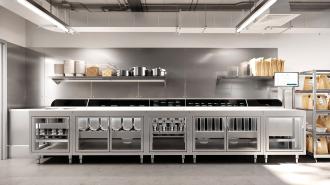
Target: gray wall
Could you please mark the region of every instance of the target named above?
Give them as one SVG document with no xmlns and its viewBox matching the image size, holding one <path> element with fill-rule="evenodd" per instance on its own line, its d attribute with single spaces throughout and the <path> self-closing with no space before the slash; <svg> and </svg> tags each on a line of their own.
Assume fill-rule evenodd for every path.
<svg viewBox="0 0 330 185">
<path fill-rule="evenodd" d="M 263 82 L 227 81 L 223 81 L 217 84 L 217 73 L 254 57 L 277 57 L 277 49 L 206 49 L 188 48 L 184 49 L 180 48 L 162 48 L 152 49 L 148 48 L 134 49 L 83 49 L 61 48 L 33 48 L 36 52 L 28 51 L 28 62 L 30 71 L 28 76 L 29 82 L 28 101 L 30 106 L 49 106 L 54 99 L 61 98 L 180 98 L 184 97 L 195 98 L 268 98 L 271 96 L 270 89 L 270 85 Z M 88 64 L 104 64 L 109 63 L 120 68 L 129 68 L 134 66 L 159 67 L 166 68 L 168 72 L 167 85 L 166 87 L 159 84 L 152 84 L 140 83 L 138 88 L 138 83 L 62 83 L 57 85 L 49 78 L 53 73 L 53 64 L 64 60 L 65 59 L 85 60 Z"/>
<path fill-rule="evenodd" d="M 8 108 L 18 108 L 25 107 L 26 105 L 27 92 L 26 89 L 27 89 L 26 82 L 26 49 L 22 47 L 12 44 L 8 43 L 7 50 L 7 77 L 8 87 L 7 91 L 8 95 Z"/>
<path fill-rule="evenodd" d="M 7 105 L 8 109 L 19 108 L 23 108 L 27 107 L 27 82 L 26 78 L 27 74 L 26 63 L 26 49 L 22 47 L 9 43 L 8 42 L 7 53 Z M 14 148 L 20 148 L 15 146 L 27 145 L 28 141 L 28 135 L 29 137 L 28 128 L 28 119 L 20 119 L 20 121 L 13 120 L 16 119 L 23 118 L 20 116 L 16 117 L 12 117 L 9 112 L 8 121 L 8 148 L 9 152 L 8 153 L 10 157 L 14 156 L 12 152 Z"/>
</svg>

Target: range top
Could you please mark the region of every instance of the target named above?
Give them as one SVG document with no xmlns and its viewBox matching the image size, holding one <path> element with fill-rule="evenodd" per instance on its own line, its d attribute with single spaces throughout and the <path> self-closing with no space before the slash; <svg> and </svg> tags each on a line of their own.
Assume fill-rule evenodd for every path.
<svg viewBox="0 0 330 185">
<path fill-rule="evenodd" d="M 186 98 L 188 99 L 57 99 L 52 102 L 51 106 L 54 107 L 257 107 L 261 106 L 272 107 L 281 107 L 283 103 L 279 100 L 275 99 L 192 99 Z"/>
</svg>

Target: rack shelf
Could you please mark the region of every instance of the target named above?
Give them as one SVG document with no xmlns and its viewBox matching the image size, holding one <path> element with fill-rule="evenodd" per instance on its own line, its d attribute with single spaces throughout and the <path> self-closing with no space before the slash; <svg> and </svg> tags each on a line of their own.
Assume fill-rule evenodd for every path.
<svg viewBox="0 0 330 185">
<path fill-rule="evenodd" d="M 316 113 L 322 113 L 327 114 L 325 113 L 330 113 L 330 110 L 315 110 Z M 307 109 L 299 108 L 295 108 L 298 110 L 311 111 L 315 111 L 312 109 Z"/>
<path fill-rule="evenodd" d="M 102 77 L 74 77 L 56 76 L 52 76 L 50 77 L 56 84 L 60 84 L 62 82 L 119 82 L 124 83 L 128 82 L 151 83 L 163 83 L 165 86 L 166 84 L 166 77 L 160 76 L 155 77 L 153 76 L 122 76 Z"/>
<path fill-rule="evenodd" d="M 296 93 L 313 93 L 313 90 L 295 90 Z M 325 89 L 323 90 L 316 90 L 316 93 L 328 93 L 329 94 L 330 93 L 330 89 Z"/>
<path fill-rule="evenodd" d="M 313 73 L 318 74 L 316 75 L 325 74 L 329 74 L 330 76 L 330 70 L 312 70 L 310 71 L 304 71 L 299 73 L 299 74 L 304 75 L 313 75 Z"/>
<path fill-rule="evenodd" d="M 317 110 L 316 108 L 316 104 L 314 101 L 313 105 L 313 109 L 307 109 L 295 108 L 301 110 L 310 111 L 312 114 L 312 129 L 307 129 L 308 134 L 312 135 L 313 139 L 313 153 L 307 153 L 310 155 L 314 157 L 315 159 L 320 158 L 330 158 L 330 154 L 320 155 L 316 153 L 317 143 L 317 138 L 321 136 L 325 136 L 329 137 L 330 133 L 328 132 L 317 132 L 316 129 L 317 119 L 320 113 L 321 114 L 330 114 L 330 110 Z M 312 90 L 294 90 L 295 95 L 296 94 L 303 93 L 307 93 L 312 94 L 314 98 L 315 97 L 319 94 L 330 94 L 330 89 L 317 89 L 317 85 L 318 84 L 314 83 L 313 84 Z M 300 73 L 300 75 L 305 75 L 312 76 L 314 80 L 319 75 L 330 75 L 330 70 L 313 70 L 309 71 L 305 71 Z"/>
</svg>

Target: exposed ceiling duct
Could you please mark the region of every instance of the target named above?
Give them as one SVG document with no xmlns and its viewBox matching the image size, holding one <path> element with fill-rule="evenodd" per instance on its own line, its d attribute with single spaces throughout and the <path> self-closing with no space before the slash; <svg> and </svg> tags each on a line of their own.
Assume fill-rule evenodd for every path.
<svg viewBox="0 0 330 185">
<path fill-rule="evenodd" d="M 46 0 L 55 6 L 63 8 L 70 7 L 70 9 L 77 11 L 82 11 L 97 12 L 106 11 L 104 12 L 117 11 L 145 12 L 167 12 L 190 11 L 213 11 L 236 10 L 250 10 L 255 4 L 259 0 L 206 0 L 202 1 L 194 0 L 170 0 L 166 1 L 148 0 L 120 0 L 98 1 L 93 1 L 85 0 L 87 1 L 75 0 Z"/>
<path fill-rule="evenodd" d="M 169 32 L 181 34 L 190 33 L 210 34 L 213 33 L 226 33 L 235 34 L 237 25 L 250 13 L 252 9 L 246 9 L 241 7 L 247 7 L 247 2 L 252 3 L 248 6 L 255 7 L 255 0 L 205 0 L 201 1 L 193 0 L 141 0 L 139 1 L 117 0 L 33 0 L 37 2 L 51 14 L 64 22 L 78 32 Z M 249 25 L 247 29 L 241 32 L 242 34 L 255 33 L 330 33 L 329 11 L 302 11 L 292 10 L 292 4 L 299 1 L 293 0 L 278 0 L 270 9 L 262 14 Z M 10 10 L 14 10 L 19 15 L 32 22 L 40 27 L 54 31 L 60 31 L 44 19 L 40 18 L 33 13 L 17 3 L 17 0 L 1 0 L 0 5 Z M 182 7 L 188 11 L 178 9 L 178 7 Z M 236 9 L 239 5 L 241 8 Z"/>
</svg>

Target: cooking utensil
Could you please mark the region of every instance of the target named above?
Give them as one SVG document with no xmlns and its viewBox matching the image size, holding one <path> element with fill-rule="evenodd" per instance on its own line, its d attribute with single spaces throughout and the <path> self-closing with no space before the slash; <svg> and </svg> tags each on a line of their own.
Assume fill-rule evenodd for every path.
<svg viewBox="0 0 330 185">
<path fill-rule="evenodd" d="M 124 69 L 120 69 L 122 70 L 117 70 L 117 76 L 129 76 L 129 71 Z"/>
<path fill-rule="evenodd" d="M 165 69 L 159 67 L 157 68 L 153 68 L 152 71 L 152 75 L 155 76 L 166 76 L 167 72 Z"/>
<path fill-rule="evenodd" d="M 130 70 L 133 72 L 133 76 L 146 76 L 146 67 L 134 67 Z"/>
<path fill-rule="evenodd" d="M 146 76 L 153 76 L 153 73 L 152 69 L 147 69 L 145 73 L 146 73 Z"/>
<path fill-rule="evenodd" d="M 65 60 L 64 63 L 64 72 L 65 76 L 74 76 L 75 72 L 75 61 L 73 60 Z"/>
<path fill-rule="evenodd" d="M 122 126 L 121 118 L 111 118 L 111 128 L 116 131 L 120 130 Z"/>
<path fill-rule="evenodd" d="M 84 76 L 86 71 L 86 65 L 85 61 L 78 60 L 76 61 L 75 62 L 76 76 Z"/>
<path fill-rule="evenodd" d="M 99 129 L 100 127 L 100 119 L 98 118 L 89 118 L 89 124 L 90 130 L 95 131 Z"/>
<path fill-rule="evenodd" d="M 123 118 L 123 120 L 122 125 L 124 130 L 128 131 L 132 129 L 133 127 L 133 121 L 132 123 L 133 119 L 131 118 Z"/>
</svg>

